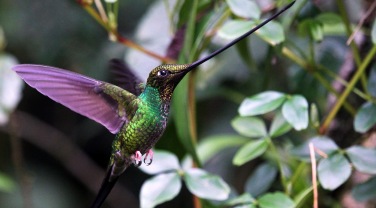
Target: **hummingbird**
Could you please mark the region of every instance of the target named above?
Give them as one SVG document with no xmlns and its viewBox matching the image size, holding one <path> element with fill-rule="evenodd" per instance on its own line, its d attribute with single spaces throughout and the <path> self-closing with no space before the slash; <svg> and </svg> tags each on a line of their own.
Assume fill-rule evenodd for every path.
<svg viewBox="0 0 376 208">
<path fill-rule="evenodd" d="M 272 20 L 291 7 L 294 1 L 281 10 L 249 31 L 207 56 L 190 64 L 163 64 L 153 69 L 150 73 L 145 84 L 136 76 L 129 69 L 122 61 L 112 61 L 111 64 L 119 76 L 123 76 L 128 82 L 118 86 L 69 71 L 49 66 L 26 64 L 16 65 L 13 69 L 26 83 L 44 95 L 76 112 L 93 120 L 104 126 L 112 133 L 116 135 L 112 145 L 112 151 L 107 172 L 98 194 L 91 207 L 96 208 L 101 206 L 112 189 L 121 174 L 132 164 L 139 166 L 144 162 L 147 166 L 153 162 L 153 153 L 152 148 L 163 134 L 167 124 L 171 99 L 175 88 L 186 74 L 208 60 L 227 49 L 254 32 Z"/>
</svg>

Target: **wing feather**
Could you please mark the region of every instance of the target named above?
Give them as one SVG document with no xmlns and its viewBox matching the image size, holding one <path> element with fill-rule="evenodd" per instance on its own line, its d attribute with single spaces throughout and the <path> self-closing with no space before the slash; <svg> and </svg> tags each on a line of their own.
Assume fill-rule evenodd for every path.
<svg viewBox="0 0 376 208">
<path fill-rule="evenodd" d="M 128 122 L 129 118 L 126 115 L 121 117 L 118 111 L 119 107 L 119 103 L 109 95 L 103 93 L 103 87 L 105 83 L 76 73 L 48 66 L 24 64 L 26 65 L 18 65 L 13 68 L 24 81 L 32 87 L 36 89 L 41 93 L 49 97 L 53 100 L 64 105 L 72 110 L 93 120 L 103 125 L 112 133 L 117 133 L 125 122 Z M 125 100 L 130 100 L 133 98 L 128 98 Z"/>
</svg>

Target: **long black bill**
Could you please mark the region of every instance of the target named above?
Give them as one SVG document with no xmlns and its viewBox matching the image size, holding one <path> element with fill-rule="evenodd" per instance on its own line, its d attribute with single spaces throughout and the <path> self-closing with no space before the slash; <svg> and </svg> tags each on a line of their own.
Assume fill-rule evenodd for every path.
<svg viewBox="0 0 376 208">
<path fill-rule="evenodd" d="M 111 191 L 117 181 L 117 179 L 120 177 L 118 176 L 110 181 L 110 177 L 112 172 L 112 165 L 108 170 L 106 176 L 103 181 L 100 189 L 98 194 L 95 199 L 92 205 L 91 204 L 91 208 L 100 208 L 104 201 L 107 197 Z"/>
<path fill-rule="evenodd" d="M 292 2 L 286 6 L 281 10 L 269 18 L 263 21 L 263 22 L 244 34 L 237 38 L 232 41 L 223 47 L 215 51 L 206 57 L 196 61 L 189 66 L 186 70 L 188 71 L 198 66 L 215 56 L 224 51 L 238 42 L 256 31 L 262 27 L 269 22 L 277 17 L 291 7 L 295 2 L 294 0 L 293 2 Z"/>
</svg>

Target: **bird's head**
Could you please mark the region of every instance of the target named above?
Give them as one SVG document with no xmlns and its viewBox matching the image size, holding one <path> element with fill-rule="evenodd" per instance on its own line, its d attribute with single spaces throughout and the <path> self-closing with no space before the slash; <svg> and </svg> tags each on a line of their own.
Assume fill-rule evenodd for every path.
<svg viewBox="0 0 376 208">
<path fill-rule="evenodd" d="M 192 68 L 190 64 L 162 64 L 151 71 L 147 80 L 147 85 L 148 85 L 154 88 L 158 89 L 159 93 L 163 100 L 165 100 L 169 101 L 175 88 L 183 78 Z"/>
</svg>

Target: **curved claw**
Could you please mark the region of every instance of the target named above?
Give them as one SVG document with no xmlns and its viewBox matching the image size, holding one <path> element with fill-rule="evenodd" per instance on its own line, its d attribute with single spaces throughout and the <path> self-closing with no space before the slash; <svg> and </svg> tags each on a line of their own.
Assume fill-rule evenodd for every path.
<svg viewBox="0 0 376 208">
<path fill-rule="evenodd" d="M 134 165 L 139 167 L 142 163 L 141 160 L 142 162 L 142 155 L 140 151 L 136 151 L 134 155 L 132 155 L 132 158 Z"/>
<path fill-rule="evenodd" d="M 152 163 L 153 159 L 153 155 L 154 155 L 153 151 L 151 149 L 149 150 L 148 151 L 145 156 L 143 162 L 148 166 Z M 147 163 L 146 161 L 148 157 L 149 159 L 149 160 Z"/>
</svg>

